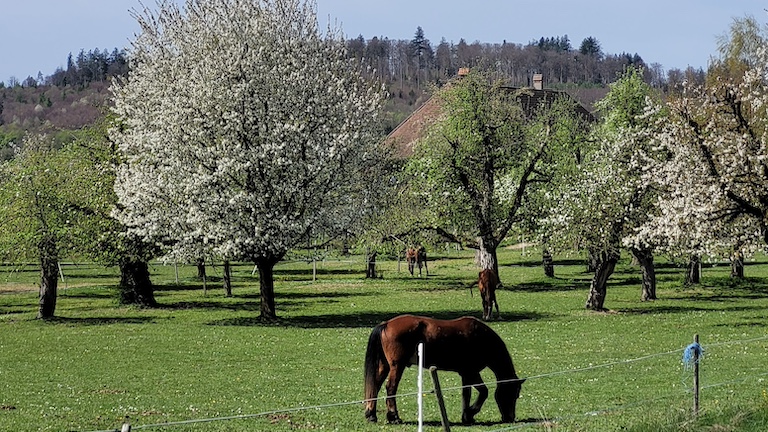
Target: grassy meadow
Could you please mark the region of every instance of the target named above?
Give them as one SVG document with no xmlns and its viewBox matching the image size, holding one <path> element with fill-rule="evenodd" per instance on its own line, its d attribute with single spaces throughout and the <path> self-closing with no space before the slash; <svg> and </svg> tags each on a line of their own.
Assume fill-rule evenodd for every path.
<svg viewBox="0 0 768 432">
<path fill-rule="evenodd" d="M 379 403 L 379 424 L 367 424 L 363 417 L 362 360 L 371 327 L 397 314 L 412 313 L 444 318 L 481 314 L 480 297 L 466 288 L 477 275 L 471 251 L 430 252 L 430 277 L 413 279 L 396 261 L 380 261 L 381 279 L 365 280 L 362 256 L 351 256 L 318 263 L 317 280 L 313 281 L 311 263 L 280 263 L 276 269 L 277 324 L 260 322 L 258 280 L 249 264 L 236 265 L 233 270 L 233 297 L 226 299 L 218 281 L 210 281 L 205 295 L 193 266 L 178 267 L 178 284 L 174 267 L 154 263 L 151 269 L 160 308 L 144 309 L 117 305 L 117 270 L 84 263 L 64 265 L 55 320 L 36 321 L 38 268 L 0 266 L 0 431 L 95 431 L 119 429 L 127 415 L 134 430 L 171 431 L 416 431 L 416 368 L 408 369 L 400 385 L 398 402 L 403 425 L 386 425 L 383 403 Z M 584 310 L 590 276 L 579 258 L 556 257 L 556 279 L 544 277 L 538 249 L 501 249 L 500 272 L 505 288 L 497 294 L 502 318 L 489 324 L 504 338 L 520 376 L 527 378 L 518 405 L 516 424 L 502 424 L 492 396 L 470 427 L 460 425 L 460 380 L 447 371 L 440 374 L 452 431 L 537 431 L 768 431 L 768 259 L 761 256 L 746 265 L 744 281 L 730 280 L 728 264 L 705 265 L 701 286 L 684 287 L 682 269 L 658 259 L 658 301 L 640 302 L 640 270 L 624 258 L 611 279 L 606 304 L 611 312 L 597 313 Z M 697 333 L 705 352 L 701 365 L 701 413 L 697 420 L 691 416 L 693 377 L 680 361 L 685 347 L 691 343 Z M 433 394 L 424 396 L 424 431 L 441 431 L 439 410 Z M 213 279 L 221 275 L 221 267 L 207 269 Z M 494 381 L 491 372 L 484 371 L 485 381 Z M 432 388 L 429 374 L 425 374 L 425 387 Z"/>
</svg>

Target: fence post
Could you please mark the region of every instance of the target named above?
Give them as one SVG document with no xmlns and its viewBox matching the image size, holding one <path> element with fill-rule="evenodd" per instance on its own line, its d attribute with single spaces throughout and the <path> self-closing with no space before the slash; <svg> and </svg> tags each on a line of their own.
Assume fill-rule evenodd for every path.
<svg viewBox="0 0 768 432">
<path fill-rule="evenodd" d="M 693 365 L 694 371 L 693 384 L 694 388 L 693 415 L 694 417 L 698 417 L 699 411 L 699 394 L 700 390 L 699 373 L 699 350 L 695 349 L 693 353 Z M 699 347 L 699 335 L 695 333 L 694 338 L 694 344 Z"/>
<path fill-rule="evenodd" d="M 440 412 L 442 425 L 445 432 L 450 432 L 450 425 L 448 419 L 443 396 L 437 372 L 437 367 L 431 366 L 429 370 L 433 380 L 435 392 Z"/>
<path fill-rule="evenodd" d="M 418 348 L 418 376 L 417 380 L 418 390 L 417 402 L 418 408 L 418 432 L 423 432 L 423 379 L 424 347 L 424 343 L 419 343 Z"/>
</svg>

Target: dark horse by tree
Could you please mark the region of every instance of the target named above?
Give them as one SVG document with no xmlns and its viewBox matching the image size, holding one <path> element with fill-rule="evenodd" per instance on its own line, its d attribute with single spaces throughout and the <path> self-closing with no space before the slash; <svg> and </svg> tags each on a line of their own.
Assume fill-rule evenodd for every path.
<svg viewBox="0 0 768 432">
<path fill-rule="evenodd" d="M 481 295 L 483 311 L 483 319 L 487 321 L 491 319 L 494 305 L 495 305 L 497 318 L 500 316 L 499 308 L 495 292 L 496 290 L 501 284 L 498 277 L 494 271 L 490 269 L 485 269 L 479 272 L 478 281 L 478 289 Z"/>
<path fill-rule="evenodd" d="M 406 367 L 417 363 L 417 348 L 419 343 L 424 343 L 424 367 L 436 366 L 438 369 L 457 372 L 462 377 L 462 423 L 471 424 L 488 396 L 488 389 L 482 380 L 480 372 L 487 367 L 493 371 L 498 382 L 495 397 L 503 422 L 514 422 L 516 405 L 523 381 L 518 378 L 504 341 L 488 326 L 474 317 L 464 317 L 452 320 L 442 320 L 410 315 L 400 315 L 376 326 L 369 337 L 364 366 L 366 408 L 364 417 L 373 422 L 377 421 L 376 408 L 379 390 L 387 377 L 386 391 L 387 421 L 391 423 L 400 423 L 395 397 L 399 382 Z M 472 386 L 479 392 L 476 402 L 470 406 Z"/>
<path fill-rule="evenodd" d="M 419 272 L 419 277 L 423 276 L 422 275 L 422 266 L 424 266 L 427 276 L 429 276 L 427 262 L 427 257 L 426 250 L 423 246 L 419 245 L 418 247 L 411 247 L 406 250 L 406 262 L 407 262 L 409 271 L 412 276 L 414 275 L 414 269 L 417 264 Z"/>
</svg>

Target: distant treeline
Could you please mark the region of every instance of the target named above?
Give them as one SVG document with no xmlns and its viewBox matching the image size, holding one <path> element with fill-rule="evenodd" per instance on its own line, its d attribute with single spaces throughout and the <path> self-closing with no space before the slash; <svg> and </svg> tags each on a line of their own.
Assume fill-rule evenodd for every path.
<svg viewBox="0 0 768 432">
<path fill-rule="evenodd" d="M 567 36 L 545 37 L 522 44 L 506 42 L 496 43 L 466 42 L 463 38 L 456 44 L 443 39 L 435 46 L 426 38 L 422 28 L 418 27 L 412 40 L 392 40 L 376 37 L 366 40 L 362 35 L 347 41 L 350 55 L 359 59 L 372 68 L 384 82 L 406 84 L 410 82 L 421 88 L 428 83 L 441 83 L 456 75 L 459 68 L 482 66 L 496 71 L 500 77 L 509 80 L 511 85 L 528 86 L 534 73 L 541 73 L 547 85 L 565 84 L 586 86 L 595 85 L 602 86 L 614 81 L 619 73 L 629 66 L 642 66 L 645 70 L 645 80 L 655 87 L 664 89 L 676 86 L 685 78 L 703 79 L 705 71 L 691 69 L 684 71 L 677 69 L 666 70 L 658 63 L 647 64 L 638 53 L 607 54 L 603 52 L 599 41 L 593 37 L 586 37 L 575 50 Z"/>
<path fill-rule="evenodd" d="M 568 36 L 542 37 L 524 44 L 512 43 L 468 43 L 463 39 L 454 44 L 443 39 L 436 46 L 427 39 L 422 28 L 418 27 L 412 40 L 391 40 L 385 37 L 367 39 L 362 36 L 346 40 L 349 56 L 362 62 L 387 88 L 389 96 L 381 123 L 381 132 L 385 134 L 392 130 L 426 99 L 430 88 L 441 85 L 457 75 L 459 68 L 485 67 L 512 86 L 529 86 L 534 73 L 542 73 L 545 86 L 555 88 L 585 88 L 594 90 L 614 81 L 620 72 L 630 65 L 643 67 L 646 82 L 666 92 L 674 91 L 685 80 L 702 82 L 706 73 L 702 70 L 666 70 L 658 63 L 649 64 L 637 53 L 605 54 L 597 38 L 587 37 L 575 49 Z M 109 99 L 102 93 L 111 77 L 129 75 L 129 63 L 126 52 L 116 48 L 111 51 L 97 49 L 82 51 L 76 56 L 69 54 L 65 68 L 59 67 L 49 76 L 39 75 L 19 81 L 14 78 L 5 83 L 0 82 L 0 136 L 12 127 L 15 137 L 24 131 L 52 127 L 56 129 L 76 129 L 98 116 L 98 106 L 87 107 L 72 100 L 73 91 L 91 93 L 92 104 Z M 9 139 L 0 139 L 0 149 Z"/>
<path fill-rule="evenodd" d="M 110 53 L 107 49 L 101 50 L 97 48 L 86 52 L 82 49 L 75 58 L 71 52 L 67 59 L 66 68 L 59 67 L 50 76 L 44 76 L 39 71 L 36 77 L 29 76 L 20 83 L 15 77 L 11 77 L 8 83 L 0 83 L 0 87 L 36 87 L 40 85 L 50 85 L 59 87 L 72 86 L 85 86 L 92 82 L 102 82 L 113 76 L 126 76 L 128 72 L 128 63 L 125 51 L 114 48 Z"/>
<path fill-rule="evenodd" d="M 586 37 L 575 49 L 567 35 L 541 38 L 522 44 L 503 41 L 499 43 L 468 43 L 462 38 L 457 44 L 443 39 L 436 45 L 432 44 L 421 27 L 417 27 L 414 37 L 410 40 L 391 40 L 385 37 L 365 38 L 361 35 L 347 41 L 349 55 L 362 61 L 391 89 L 396 88 L 420 91 L 430 84 L 440 84 L 456 75 L 459 68 L 481 66 L 495 70 L 499 76 L 509 80 L 511 85 L 529 85 L 533 73 L 541 73 L 547 85 L 565 84 L 586 86 L 595 85 L 601 86 L 614 81 L 617 75 L 630 65 L 644 67 L 647 82 L 658 88 L 673 86 L 692 76 L 704 78 L 704 70 L 666 70 L 658 63 L 647 64 L 638 53 L 607 54 L 603 52 L 599 41 L 593 37 Z M 113 76 L 126 76 L 129 68 L 125 51 L 116 48 L 111 51 L 97 49 L 87 51 L 81 50 L 75 58 L 70 52 L 64 69 L 60 67 L 49 76 L 30 76 L 20 82 L 14 78 L 0 87 L 33 87 L 38 85 L 71 86 L 84 86 L 91 82 L 104 81 Z"/>
</svg>

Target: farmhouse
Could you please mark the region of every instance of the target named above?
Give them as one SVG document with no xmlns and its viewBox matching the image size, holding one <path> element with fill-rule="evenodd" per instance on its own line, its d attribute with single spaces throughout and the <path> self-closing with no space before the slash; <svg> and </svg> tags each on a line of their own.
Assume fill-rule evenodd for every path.
<svg viewBox="0 0 768 432">
<path fill-rule="evenodd" d="M 531 87 L 515 87 L 511 86 L 503 87 L 505 91 L 518 92 L 517 98 L 520 102 L 523 110 L 530 117 L 542 104 L 549 105 L 559 97 L 571 98 L 577 102 L 577 109 L 579 114 L 594 121 L 594 113 L 584 106 L 591 106 L 594 101 L 598 100 L 607 93 L 608 89 L 590 89 L 586 91 L 580 91 L 568 92 L 545 88 L 541 74 L 534 74 Z M 441 109 L 439 99 L 433 95 L 390 133 L 385 140 L 385 145 L 395 149 L 395 154 L 400 157 L 407 158 L 413 154 L 414 145 L 424 137 L 429 126 L 436 122 L 441 114 Z M 460 79 L 469 72 L 467 68 L 460 68 L 458 76 L 454 79 Z"/>
</svg>

